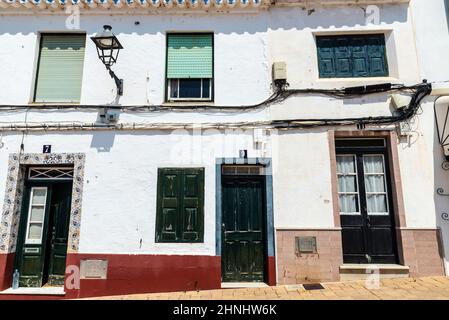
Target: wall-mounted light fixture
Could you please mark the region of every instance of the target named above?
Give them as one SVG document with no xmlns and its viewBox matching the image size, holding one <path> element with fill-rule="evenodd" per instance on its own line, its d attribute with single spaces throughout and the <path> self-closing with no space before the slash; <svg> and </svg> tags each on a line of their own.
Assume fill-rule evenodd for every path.
<svg viewBox="0 0 449 320">
<path fill-rule="evenodd" d="M 93 37 L 90 37 L 96 46 L 99 59 L 102 61 L 109 73 L 116 83 L 118 95 L 123 95 L 123 80 L 118 78 L 115 74 L 111 69 L 111 66 L 117 62 L 119 51 L 124 48 L 120 43 L 117 38 L 112 32 L 112 27 L 108 25 L 103 25 L 104 30 Z"/>
</svg>

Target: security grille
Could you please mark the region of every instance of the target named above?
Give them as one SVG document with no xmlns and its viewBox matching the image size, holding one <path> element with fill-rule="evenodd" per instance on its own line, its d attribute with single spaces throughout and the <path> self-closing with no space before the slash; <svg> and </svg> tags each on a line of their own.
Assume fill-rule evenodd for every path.
<svg viewBox="0 0 449 320">
<path fill-rule="evenodd" d="M 226 165 L 222 167 L 222 174 L 225 175 L 264 175 L 264 168 L 263 166 L 259 166 L 251 165 L 253 166 L 241 165 Z"/>
<path fill-rule="evenodd" d="M 40 179 L 38 180 L 47 179 L 68 180 L 73 179 L 74 169 L 69 167 L 33 167 L 29 168 L 28 175 L 28 180 L 35 180 Z"/>
</svg>

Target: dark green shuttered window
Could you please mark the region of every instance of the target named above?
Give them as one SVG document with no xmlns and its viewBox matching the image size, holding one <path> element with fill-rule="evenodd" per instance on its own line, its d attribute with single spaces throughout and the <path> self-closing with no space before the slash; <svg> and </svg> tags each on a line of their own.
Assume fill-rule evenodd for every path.
<svg viewBox="0 0 449 320">
<path fill-rule="evenodd" d="M 80 100 L 86 38 L 84 34 L 42 34 L 41 39 L 34 100 L 36 102 L 79 102 Z"/>
<path fill-rule="evenodd" d="M 189 243 L 198 242 L 203 242 L 204 214 L 204 168 L 159 168 L 158 173 L 157 208 L 156 225 L 156 242 L 185 242 Z"/>
<path fill-rule="evenodd" d="M 375 77 L 388 76 L 388 67 L 385 44 L 385 38 L 384 34 L 367 34 L 363 35 L 348 35 L 326 36 L 317 36 L 316 39 L 318 55 L 319 72 L 320 78 L 338 78 L 361 77 Z"/>
</svg>

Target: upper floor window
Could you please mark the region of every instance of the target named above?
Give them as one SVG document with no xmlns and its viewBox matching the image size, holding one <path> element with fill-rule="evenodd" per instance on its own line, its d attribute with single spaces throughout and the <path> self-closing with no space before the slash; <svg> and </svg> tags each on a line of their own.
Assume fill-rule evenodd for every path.
<svg viewBox="0 0 449 320">
<path fill-rule="evenodd" d="M 379 77 L 388 76 L 388 66 L 386 54 L 385 39 L 384 34 L 367 34 L 363 35 L 347 35 L 325 36 L 317 36 L 316 38 L 318 57 L 319 74 L 320 78 L 340 78 L 363 77 Z"/>
<path fill-rule="evenodd" d="M 52 103 L 57 102 L 65 102 L 67 103 L 80 101 L 84 59 L 85 47 L 85 40 L 86 38 L 84 34 L 42 34 L 40 43 L 39 56 L 34 98 L 34 102 L 48 102 Z"/>
<path fill-rule="evenodd" d="M 213 76 L 213 34 L 199 33 L 197 34 L 168 34 L 167 45 L 167 100 L 171 101 L 178 100 L 203 100 L 208 101 L 212 100 Z"/>
</svg>

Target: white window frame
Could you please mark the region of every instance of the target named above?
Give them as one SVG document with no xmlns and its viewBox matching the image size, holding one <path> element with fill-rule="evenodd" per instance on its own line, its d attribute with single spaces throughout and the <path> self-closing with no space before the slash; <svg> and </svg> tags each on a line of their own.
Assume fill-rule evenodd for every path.
<svg viewBox="0 0 449 320">
<path fill-rule="evenodd" d="M 179 86 L 180 80 L 183 78 L 167 78 L 167 100 L 170 101 L 212 101 L 212 86 L 213 78 L 200 78 L 201 82 L 201 96 L 203 96 L 203 80 L 207 79 L 208 81 L 209 79 L 209 97 L 207 98 L 191 98 L 179 97 Z M 171 97 L 171 84 L 173 80 L 177 80 L 177 87 L 178 97 L 175 98 Z"/>
<path fill-rule="evenodd" d="M 339 209 L 340 215 L 360 215 L 362 214 L 361 210 L 360 195 L 360 191 L 358 177 L 358 169 L 357 158 L 356 154 L 337 154 L 337 158 L 340 156 L 344 157 L 345 156 L 351 156 L 354 160 L 355 167 L 355 171 L 354 175 L 356 178 L 356 184 L 357 192 L 340 192 L 339 188 L 338 187 L 338 176 L 344 174 L 342 174 L 337 171 L 337 182 L 338 196 L 343 195 L 356 195 L 357 197 L 358 209 L 360 210 L 357 212 L 342 212 L 340 207 Z"/>
<path fill-rule="evenodd" d="M 48 188 L 46 187 L 32 187 L 30 192 L 30 196 L 28 212 L 27 225 L 25 240 L 25 244 L 42 244 L 42 240 L 45 223 L 45 216 L 47 200 L 48 192 Z M 34 191 L 36 190 L 45 190 L 45 201 L 43 205 L 37 205 L 39 206 L 43 206 L 43 216 L 42 221 L 31 221 L 31 211 L 33 207 L 33 199 Z M 42 224 L 40 239 L 29 239 L 29 233 L 30 225 L 33 223 L 37 223 Z"/>
<path fill-rule="evenodd" d="M 386 204 L 387 212 L 368 212 L 368 199 L 366 199 L 367 207 L 367 215 L 380 216 L 386 216 L 390 214 L 389 201 L 389 192 L 387 182 L 385 161 L 385 157 L 384 154 L 363 154 L 363 163 L 366 156 L 380 156 L 382 157 L 384 173 L 371 173 L 367 174 L 364 169 L 364 176 L 365 190 L 366 198 L 368 198 L 368 195 L 371 194 L 375 195 L 377 194 L 381 195 L 384 194 L 386 198 Z M 383 176 L 383 180 L 385 192 L 367 192 L 366 181 L 365 176 L 370 175 L 380 175 L 382 174 Z"/>
</svg>

